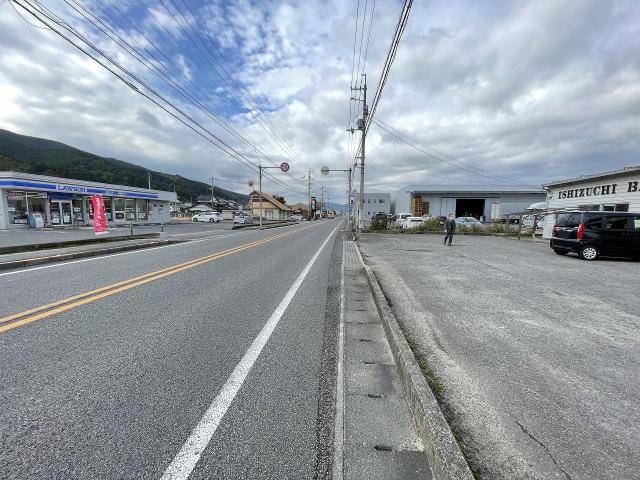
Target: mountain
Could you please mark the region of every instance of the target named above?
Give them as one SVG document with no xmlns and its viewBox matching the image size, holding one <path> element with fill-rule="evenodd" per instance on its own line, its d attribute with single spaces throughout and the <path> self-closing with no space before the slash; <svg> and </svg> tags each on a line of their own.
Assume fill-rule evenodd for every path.
<svg viewBox="0 0 640 480">
<path fill-rule="evenodd" d="M 330 202 L 326 202 L 326 209 L 329 210 L 333 210 L 337 212 L 346 213 L 348 212 L 348 205 L 343 204 L 339 204 Z"/>
<path fill-rule="evenodd" d="M 155 171 L 113 158 L 101 157 L 58 142 L 40 138 L 20 135 L 0 128 L 0 171 L 13 171 L 114 184 L 144 188 L 148 187 L 148 172 L 151 176 L 153 189 L 171 191 L 175 188 L 179 199 L 192 202 L 200 194 L 210 194 L 210 186 L 206 183 L 192 180 L 176 175 Z M 244 203 L 248 202 L 248 196 L 214 186 L 214 196 Z"/>
</svg>

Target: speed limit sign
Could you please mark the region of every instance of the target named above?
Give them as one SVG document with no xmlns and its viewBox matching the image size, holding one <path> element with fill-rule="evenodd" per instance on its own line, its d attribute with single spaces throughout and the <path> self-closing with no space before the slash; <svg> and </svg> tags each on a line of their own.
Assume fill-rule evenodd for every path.
<svg viewBox="0 0 640 480">
<path fill-rule="evenodd" d="M 290 167 L 288 163 L 284 162 L 280 164 L 280 167 L 281 171 L 285 172 L 289 171 Z"/>
</svg>

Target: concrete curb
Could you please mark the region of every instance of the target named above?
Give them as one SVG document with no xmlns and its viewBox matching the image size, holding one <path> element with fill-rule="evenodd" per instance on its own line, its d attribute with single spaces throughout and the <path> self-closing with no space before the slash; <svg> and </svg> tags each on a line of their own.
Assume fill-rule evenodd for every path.
<svg viewBox="0 0 640 480">
<path fill-rule="evenodd" d="M 267 224 L 263 223 L 262 229 L 276 228 L 279 227 L 291 225 L 295 225 L 297 222 L 281 222 L 283 223 Z M 242 225 L 233 225 L 232 230 L 239 229 L 260 229 L 259 225 L 255 224 L 244 224 Z"/>
<path fill-rule="evenodd" d="M 397 365 L 404 390 L 418 434 L 423 441 L 427 457 L 431 465 L 435 480 L 474 480 L 473 475 L 447 422 L 441 410 L 435 397 L 421 371 L 416 360 L 398 323 L 388 304 L 379 284 L 371 268 L 365 263 L 356 241 L 356 250 L 364 265 L 370 287 L 388 340 Z"/>
<path fill-rule="evenodd" d="M 0 263 L 0 271 L 21 268 L 27 268 L 33 266 L 66 261 L 76 259 L 85 258 L 141 249 L 149 248 L 182 242 L 177 240 L 159 240 L 145 243 L 121 246 L 92 250 L 47 256 L 28 259 L 23 259 Z"/>
<path fill-rule="evenodd" d="M 63 248 L 69 246 L 74 246 L 89 245 L 129 240 L 154 238 L 158 238 L 162 235 L 157 232 L 152 233 L 138 234 L 131 235 L 107 237 L 89 238 L 56 242 L 49 242 L 42 244 L 30 244 L 18 245 L 7 247 L 0 247 L 0 254 L 23 253 L 23 252 L 36 251 L 58 248 Z"/>
</svg>

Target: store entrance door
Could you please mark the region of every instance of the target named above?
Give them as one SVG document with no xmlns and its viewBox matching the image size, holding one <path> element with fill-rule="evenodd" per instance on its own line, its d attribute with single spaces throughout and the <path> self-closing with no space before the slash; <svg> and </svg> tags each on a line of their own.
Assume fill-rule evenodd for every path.
<svg viewBox="0 0 640 480">
<path fill-rule="evenodd" d="M 52 225 L 56 226 L 65 225 L 73 225 L 72 205 L 71 201 L 64 201 L 52 200 L 50 206 L 51 221 Z"/>
</svg>

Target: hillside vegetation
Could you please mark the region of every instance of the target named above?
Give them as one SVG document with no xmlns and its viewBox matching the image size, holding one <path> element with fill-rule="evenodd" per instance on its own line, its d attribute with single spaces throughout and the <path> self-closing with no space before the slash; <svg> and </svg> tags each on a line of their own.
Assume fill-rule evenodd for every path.
<svg viewBox="0 0 640 480">
<path fill-rule="evenodd" d="M 185 201 L 192 201 L 200 194 L 210 194 L 209 184 L 188 179 L 181 176 L 150 170 L 143 167 L 116 159 L 98 156 L 55 141 L 21 135 L 5 130 L 0 129 L 0 171 L 13 171 L 130 186 L 146 188 L 148 184 L 147 175 L 150 171 L 152 178 L 152 188 L 159 190 L 176 191 L 179 199 Z M 214 196 L 245 203 L 249 196 L 220 188 L 214 187 Z"/>
</svg>

